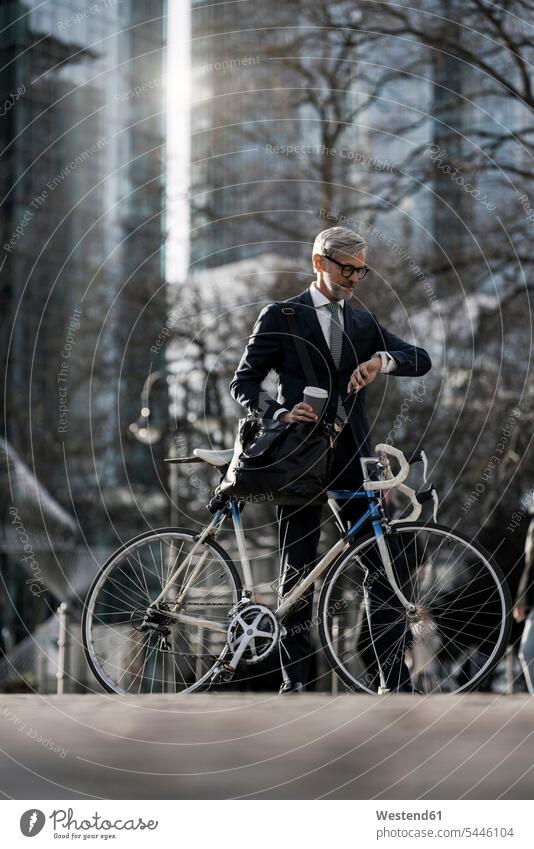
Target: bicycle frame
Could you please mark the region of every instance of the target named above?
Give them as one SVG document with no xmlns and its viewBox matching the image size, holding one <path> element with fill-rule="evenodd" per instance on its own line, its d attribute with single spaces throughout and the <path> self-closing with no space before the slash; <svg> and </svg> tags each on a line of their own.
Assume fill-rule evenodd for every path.
<svg viewBox="0 0 534 849">
<path fill-rule="evenodd" d="M 395 593 L 408 612 L 413 611 L 413 604 L 406 598 L 397 584 L 384 535 L 379 501 L 374 491 L 363 489 L 355 490 L 327 490 L 328 502 L 343 536 L 321 559 L 311 572 L 299 581 L 280 603 L 273 613 L 280 620 L 294 607 L 304 593 L 323 573 L 338 556 L 349 547 L 355 535 L 367 522 L 371 524 L 387 577 Z M 215 539 L 230 513 L 232 520 L 243 571 L 243 593 L 247 596 L 253 596 L 253 583 L 247 546 L 237 502 L 233 500 L 219 509 L 210 524 L 203 529 L 185 560 L 171 576 L 166 585 L 151 606 L 155 606 L 166 594 L 169 588 L 186 568 L 198 548 L 209 535 Z M 348 500 L 352 498 L 367 498 L 369 507 L 350 528 L 344 529 L 337 507 L 337 499 Z M 206 551 L 196 565 L 173 606 L 177 607 L 198 574 L 208 552 Z M 364 473 L 364 485 L 367 480 L 367 463 L 376 462 L 376 458 L 362 458 L 361 462 Z M 174 618 L 180 620 L 184 615 L 174 611 Z M 217 625 L 217 631 L 222 626 Z"/>
<path fill-rule="evenodd" d="M 382 518 L 377 497 L 373 491 L 365 490 L 327 490 L 328 503 L 344 536 L 329 550 L 309 574 L 298 582 L 290 593 L 285 596 L 274 612 L 278 619 L 283 618 L 299 600 L 303 594 L 323 573 L 337 557 L 341 553 L 349 547 L 354 537 L 361 527 L 370 521 L 377 543 L 387 577 L 394 591 L 406 610 L 411 611 L 413 606 L 404 595 L 398 585 L 393 570 L 391 560 L 385 539 L 382 524 Z M 346 530 L 343 527 L 337 509 L 337 499 L 348 500 L 352 498 L 366 498 L 368 502 L 368 508 L 357 521 Z"/>
</svg>

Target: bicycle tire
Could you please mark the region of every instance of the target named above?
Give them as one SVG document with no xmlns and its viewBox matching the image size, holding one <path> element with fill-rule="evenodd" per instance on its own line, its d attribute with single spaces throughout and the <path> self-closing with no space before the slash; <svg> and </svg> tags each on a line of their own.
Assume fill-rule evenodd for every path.
<svg viewBox="0 0 534 849">
<path fill-rule="evenodd" d="M 503 656 L 509 640 L 512 623 L 511 610 L 512 606 L 509 590 L 501 570 L 491 555 L 480 544 L 475 545 L 463 534 L 440 524 L 417 521 L 393 526 L 393 534 L 414 533 L 418 531 L 434 532 L 446 538 L 458 540 L 479 558 L 486 563 L 500 594 L 500 603 L 502 607 L 502 619 L 498 639 L 489 661 L 468 681 L 458 688 L 447 692 L 468 692 L 474 689 L 491 674 Z M 318 604 L 318 628 L 321 645 L 330 666 L 350 690 L 376 695 L 376 690 L 362 685 L 347 669 L 345 664 L 341 662 L 334 647 L 332 638 L 328 631 L 328 611 L 334 583 L 348 562 L 376 540 L 372 533 L 350 545 L 349 549 L 339 555 L 329 569 L 321 588 Z"/>
<path fill-rule="evenodd" d="M 120 562 L 126 552 L 130 549 L 152 539 L 156 540 L 165 536 L 176 534 L 181 535 L 191 542 L 195 541 L 199 533 L 189 529 L 178 527 L 172 528 L 166 527 L 145 532 L 127 541 L 121 546 L 108 558 L 95 577 L 87 594 L 82 613 L 82 642 L 85 655 L 89 668 L 100 685 L 105 691 L 120 694 L 125 694 L 125 690 L 115 687 L 103 671 L 99 663 L 92 645 L 91 634 L 91 621 L 93 606 L 93 597 L 101 585 L 103 580 L 116 562 Z M 204 540 L 203 545 L 214 552 L 224 563 L 233 584 L 233 601 L 236 602 L 240 599 L 242 591 L 242 582 L 239 574 L 231 558 L 224 548 L 214 540 L 208 537 Z M 196 682 L 190 687 L 181 691 L 181 694 L 191 693 L 206 687 L 211 669 L 201 680 Z"/>
</svg>

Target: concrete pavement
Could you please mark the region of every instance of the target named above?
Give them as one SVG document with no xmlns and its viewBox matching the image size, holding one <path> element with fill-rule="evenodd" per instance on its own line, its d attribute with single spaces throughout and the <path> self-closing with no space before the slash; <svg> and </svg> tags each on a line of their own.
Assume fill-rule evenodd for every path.
<svg viewBox="0 0 534 849">
<path fill-rule="evenodd" d="M 131 696 L 93 695 L 41 696 L 0 694 L 0 790 L 5 798 L 26 799 L 274 798 L 431 799 L 479 798 L 532 799 L 534 795 L 534 701 L 530 697 L 485 695 L 411 697 L 407 696 L 309 695 L 279 697 L 272 694 L 254 695 Z"/>
</svg>

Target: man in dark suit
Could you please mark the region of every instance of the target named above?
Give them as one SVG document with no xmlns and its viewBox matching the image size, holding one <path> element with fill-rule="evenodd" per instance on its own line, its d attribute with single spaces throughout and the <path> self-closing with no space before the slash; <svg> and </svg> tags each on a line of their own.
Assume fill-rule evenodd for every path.
<svg viewBox="0 0 534 849">
<path fill-rule="evenodd" d="M 329 392 L 323 415 L 336 429 L 333 471 L 329 487 L 352 489 L 361 487 L 362 473 L 359 457 L 371 455 L 370 432 L 366 411 L 365 389 L 381 372 L 410 377 L 424 374 L 432 367 L 426 351 L 408 343 L 386 330 L 372 313 L 354 309 L 348 304 L 356 285 L 366 274 L 367 244 L 357 233 L 342 227 L 333 227 L 319 233 L 314 242 L 312 257 L 316 278 L 304 292 L 284 302 L 293 305 L 298 333 L 307 345 L 319 386 Z M 280 304 L 270 303 L 259 315 L 230 387 L 232 397 L 252 413 L 286 422 L 318 420 L 313 409 L 302 401 L 306 381 L 288 325 Z M 321 523 L 321 505 L 308 505 L 304 507 L 277 506 L 281 571 L 280 590 L 283 595 L 316 563 Z M 378 661 L 382 662 L 387 688 L 394 690 L 413 691 L 401 649 L 392 655 L 392 645 L 403 645 L 403 627 L 397 598 L 383 595 L 389 582 L 378 580 L 370 588 L 372 626 L 380 636 L 373 642 Z M 309 624 L 312 619 L 313 586 L 300 606 L 285 618 L 286 635 L 281 642 L 280 654 L 283 678 L 281 693 L 299 693 L 307 683 L 311 647 Z M 342 520 L 354 522 L 367 506 L 363 499 L 353 499 L 341 507 Z M 279 375 L 278 398 L 273 400 L 262 388 L 262 383 L 271 369 Z"/>
</svg>

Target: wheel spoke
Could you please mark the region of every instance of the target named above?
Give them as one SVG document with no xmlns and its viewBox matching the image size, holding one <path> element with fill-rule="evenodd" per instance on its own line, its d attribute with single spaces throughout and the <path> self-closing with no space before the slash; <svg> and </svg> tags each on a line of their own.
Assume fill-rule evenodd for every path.
<svg viewBox="0 0 534 849">
<path fill-rule="evenodd" d="M 195 532 L 169 531 L 150 534 L 125 546 L 110 559 L 99 575 L 87 599 L 83 635 L 85 649 L 93 671 L 98 679 L 109 691 L 142 693 L 187 692 L 203 685 L 225 644 L 229 610 L 241 597 L 240 583 L 227 555 L 211 541 L 204 542 L 196 552 L 181 578 L 183 588 L 202 555 L 207 555 L 179 607 L 173 612 L 174 588 L 159 600 L 157 607 L 150 608 L 151 600 L 156 598 L 166 586 L 169 579 L 196 544 Z M 146 613 L 148 617 L 149 631 L 143 618 Z M 166 642 L 170 651 L 163 651 Z"/>
<path fill-rule="evenodd" d="M 376 567 L 381 561 L 374 538 L 370 537 L 342 554 L 332 567 L 321 593 L 319 617 L 323 646 L 332 665 L 345 682 L 356 689 L 376 692 L 378 683 L 377 646 L 381 666 L 398 680 L 401 665 L 392 667 L 402 656 L 421 680 L 424 691 L 453 692 L 471 688 L 487 676 L 503 654 L 510 622 L 509 598 L 499 569 L 471 543 L 455 532 L 423 523 L 414 525 L 396 526 L 394 539 L 388 545 L 396 578 L 400 588 L 415 606 L 415 615 L 410 622 L 394 593 L 382 568 Z M 358 596 L 363 574 L 367 574 L 368 616 L 361 616 L 363 605 Z M 346 602 L 342 611 L 331 602 L 339 598 Z M 345 594 L 354 587 L 359 589 L 352 594 L 353 605 Z"/>
</svg>

